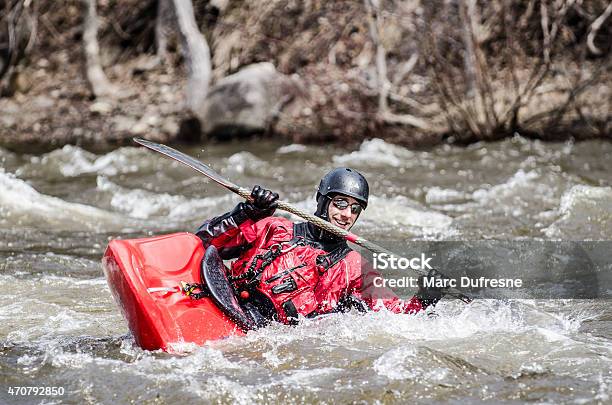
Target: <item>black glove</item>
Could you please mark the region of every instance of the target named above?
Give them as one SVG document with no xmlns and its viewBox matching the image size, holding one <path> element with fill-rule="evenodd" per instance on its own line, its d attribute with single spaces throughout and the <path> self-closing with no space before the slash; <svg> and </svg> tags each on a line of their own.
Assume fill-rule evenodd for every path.
<svg viewBox="0 0 612 405">
<path fill-rule="evenodd" d="M 435 306 L 440 299 L 445 295 L 445 288 L 441 287 L 430 286 L 425 288 L 424 281 L 426 277 L 430 283 L 435 279 L 444 280 L 449 278 L 443 274 L 435 269 L 431 269 L 426 276 L 421 276 L 418 280 L 418 284 L 419 288 L 415 296 L 422 302 L 423 308 L 427 308 L 429 306 Z"/>
<path fill-rule="evenodd" d="M 279 198 L 278 194 L 263 188 L 256 184 L 251 192 L 252 202 L 248 202 L 244 203 L 244 209 L 250 219 L 256 221 L 273 215 L 277 206 L 277 201 Z"/>
</svg>

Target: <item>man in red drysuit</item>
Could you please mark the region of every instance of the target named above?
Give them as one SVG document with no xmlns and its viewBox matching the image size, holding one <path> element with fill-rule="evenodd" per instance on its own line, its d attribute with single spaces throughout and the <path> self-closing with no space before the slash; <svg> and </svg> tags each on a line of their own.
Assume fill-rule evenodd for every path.
<svg viewBox="0 0 612 405">
<path fill-rule="evenodd" d="M 294 223 L 284 218 L 273 217 L 279 195 L 255 185 L 251 195 L 253 201 L 240 203 L 231 212 L 204 222 L 197 231 L 205 247 L 215 246 L 223 260 L 235 259 L 228 273 L 228 278 L 241 302 L 266 320 L 274 319 L 284 323 L 294 323 L 300 315 L 307 317 L 338 311 L 345 311 L 353 307 L 362 311 L 384 307 L 396 313 L 414 313 L 436 303 L 443 295 L 439 290 L 422 289 L 411 299 L 404 302 L 387 289 L 374 288 L 371 281 L 376 274 L 371 270 L 364 274 L 361 255 L 349 248 L 345 240 L 329 233 L 309 223 Z M 365 178 L 355 170 L 347 168 L 336 168 L 322 178 L 317 193 L 317 208 L 315 215 L 345 230 L 350 229 L 368 203 L 369 187 Z"/>
</svg>

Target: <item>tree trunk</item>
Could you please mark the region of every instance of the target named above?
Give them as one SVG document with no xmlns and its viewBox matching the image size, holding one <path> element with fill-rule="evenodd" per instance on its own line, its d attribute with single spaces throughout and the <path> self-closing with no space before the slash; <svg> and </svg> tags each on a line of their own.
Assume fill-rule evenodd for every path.
<svg viewBox="0 0 612 405">
<path fill-rule="evenodd" d="M 36 12 L 37 6 L 31 7 L 35 10 L 30 10 L 31 3 L 22 1 L 14 2 L 6 1 L 5 5 L 0 5 L 4 9 L 4 13 L 0 19 L 1 29 L 7 28 L 6 34 L 5 43 L 0 43 L 0 96 L 12 96 L 19 86 L 13 86 L 18 80 L 19 70 L 18 66 L 29 52 L 36 37 L 36 16 L 31 15 Z"/>
<path fill-rule="evenodd" d="M 425 130 L 430 130 L 432 127 L 424 120 L 418 117 L 408 114 L 395 114 L 389 107 L 388 99 L 391 91 L 391 84 L 388 79 L 387 70 L 387 53 L 379 35 L 382 30 L 384 24 L 380 17 L 381 6 L 381 2 L 377 0 L 363 0 L 367 11 L 371 39 L 376 48 L 376 65 L 378 92 L 379 96 L 378 103 L 378 111 L 377 118 L 389 124 L 397 124 L 413 126 Z"/>
<path fill-rule="evenodd" d="M 167 63 L 168 57 L 167 51 L 168 45 L 168 36 L 170 28 L 170 24 L 173 18 L 173 12 L 171 0 L 158 0 L 155 30 L 156 52 L 158 60 L 163 64 Z"/>
<path fill-rule="evenodd" d="M 101 66 L 97 36 L 98 26 L 98 22 L 96 10 L 96 0 L 82 0 L 85 4 L 85 12 L 83 26 L 83 42 L 86 66 L 86 76 L 92 94 L 96 97 L 113 94 L 113 87 L 107 78 Z"/>
<path fill-rule="evenodd" d="M 187 68 L 188 76 L 188 80 L 186 92 L 187 100 L 187 107 L 195 116 L 199 116 L 208 91 L 211 73 L 211 63 L 210 50 L 204 37 L 199 30 L 195 18 L 191 0 L 173 0 L 175 14 L 183 52 Z"/>
<path fill-rule="evenodd" d="M 598 49 L 595 45 L 594 41 L 598 31 L 601 27 L 605 21 L 612 13 L 612 2 L 610 2 L 602 14 L 592 23 L 590 27 L 589 32 L 587 39 L 587 44 L 588 48 L 593 54 L 597 55 L 601 55 L 602 51 Z"/>
</svg>

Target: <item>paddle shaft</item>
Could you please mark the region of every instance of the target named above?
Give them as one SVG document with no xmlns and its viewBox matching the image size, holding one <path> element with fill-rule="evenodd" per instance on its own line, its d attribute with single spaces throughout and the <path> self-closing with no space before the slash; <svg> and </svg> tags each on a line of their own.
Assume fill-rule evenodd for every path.
<svg viewBox="0 0 612 405">
<path fill-rule="evenodd" d="M 139 138 L 134 138 L 135 142 L 157 152 L 162 154 L 188 166 L 249 201 L 253 200 L 251 196 L 251 191 L 245 188 L 241 187 L 222 177 L 208 166 L 192 157 L 165 145 L 160 144 Z M 398 257 L 398 255 L 381 246 L 356 235 L 316 216 L 305 212 L 285 201 L 277 201 L 277 208 L 296 215 L 330 233 L 343 238 L 348 241 L 364 248 L 374 253 Z M 467 303 L 471 302 L 470 298 L 454 288 L 448 288 L 443 291 L 447 294 L 453 296 Z M 410 268 L 420 276 L 427 276 L 427 271 L 420 269 L 414 269 Z"/>
</svg>

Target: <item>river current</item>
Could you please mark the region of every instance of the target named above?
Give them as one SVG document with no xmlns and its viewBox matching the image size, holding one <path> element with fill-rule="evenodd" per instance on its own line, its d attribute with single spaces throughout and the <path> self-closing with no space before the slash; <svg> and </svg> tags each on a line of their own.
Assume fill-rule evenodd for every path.
<svg viewBox="0 0 612 405">
<path fill-rule="evenodd" d="M 436 315 L 397 315 L 386 312 L 336 314 L 303 321 L 295 327 L 278 324 L 200 347 L 183 345 L 180 354 L 144 351 L 136 346 L 106 283 L 100 261 L 109 240 L 195 230 L 202 221 L 230 210 L 240 199 L 183 166 L 143 148 L 127 147 L 95 154 L 74 145 L 31 156 L 0 150 L 0 404 L 248 403 L 287 402 L 326 403 L 410 403 L 473 402 L 602 403 L 612 402 L 612 311 L 609 300 L 478 300 L 468 305 L 456 300 L 442 300 L 435 310 Z M 373 240 L 483 240 L 487 239 L 612 240 L 612 143 L 593 141 L 577 143 L 544 143 L 516 137 L 495 143 L 479 143 L 466 147 L 442 146 L 426 151 L 412 151 L 374 138 L 352 149 L 328 146 L 285 145 L 271 141 L 254 141 L 181 147 L 241 186 L 264 185 L 305 210 L 314 211 L 314 190 L 322 174 L 336 166 L 351 166 L 365 174 L 371 184 L 371 201 L 353 231 Z M 63 395 L 10 395 L 11 387 L 61 387 Z"/>
</svg>

